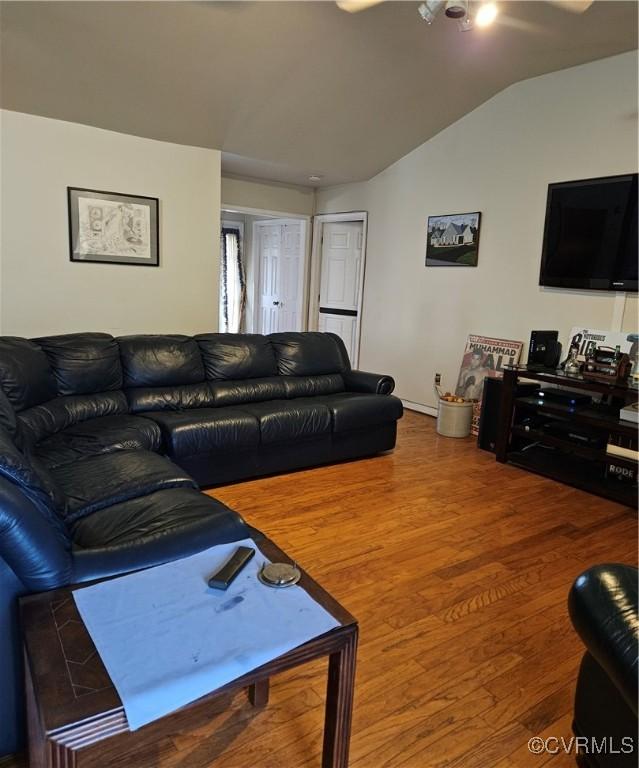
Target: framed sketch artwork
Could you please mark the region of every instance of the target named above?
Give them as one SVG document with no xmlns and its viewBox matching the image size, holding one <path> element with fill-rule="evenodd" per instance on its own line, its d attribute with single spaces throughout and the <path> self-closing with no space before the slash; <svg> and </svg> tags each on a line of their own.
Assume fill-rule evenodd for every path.
<svg viewBox="0 0 639 768">
<path fill-rule="evenodd" d="M 473 213 L 441 215 L 428 217 L 427 228 L 426 266 L 477 266 L 481 213 Z"/>
<path fill-rule="evenodd" d="M 123 194 L 68 187 L 68 203 L 70 254 L 71 261 L 152 266 L 159 266 L 159 233 L 158 198 Z"/>
</svg>

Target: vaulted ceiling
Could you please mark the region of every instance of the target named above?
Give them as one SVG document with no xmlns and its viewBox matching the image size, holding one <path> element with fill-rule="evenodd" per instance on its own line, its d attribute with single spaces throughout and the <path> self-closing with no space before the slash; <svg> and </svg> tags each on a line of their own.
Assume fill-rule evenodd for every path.
<svg viewBox="0 0 639 768">
<path fill-rule="evenodd" d="M 459 32 L 456 23 L 441 16 L 429 27 L 417 15 L 418 2 L 388 2 L 355 15 L 344 13 L 332 2 L 3 2 L 1 6 L 2 107 L 167 141 L 221 149 L 226 171 L 307 185 L 310 173 L 322 176 L 322 185 L 369 178 L 510 84 L 534 76 L 637 48 L 637 2 L 597 2 L 584 15 L 574 15 L 545 2 L 502 2 L 499 22 L 489 29 Z"/>
</svg>

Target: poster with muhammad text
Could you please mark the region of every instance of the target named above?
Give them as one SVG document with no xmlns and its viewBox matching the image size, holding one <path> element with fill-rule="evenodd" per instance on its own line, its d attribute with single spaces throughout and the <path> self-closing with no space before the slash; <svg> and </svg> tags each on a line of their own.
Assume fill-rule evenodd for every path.
<svg viewBox="0 0 639 768">
<path fill-rule="evenodd" d="M 524 342 L 470 334 L 467 340 L 464 351 L 455 393 L 459 396 L 476 401 L 473 408 L 471 434 L 478 435 L 479 422 L 484 383 L 486 378 L 500 377 L 505 366 L 518 365 Z"/>
</svg>

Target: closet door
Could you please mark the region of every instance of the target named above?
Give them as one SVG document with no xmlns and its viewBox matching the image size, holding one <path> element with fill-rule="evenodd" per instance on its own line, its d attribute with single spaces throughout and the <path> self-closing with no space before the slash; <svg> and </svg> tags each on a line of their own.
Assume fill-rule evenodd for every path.
<svg viewBox="0 0 639 768">
<path fill-rule="evenodd" d="M 353 366 L 357 365 L 358 349 L 357 330 L 358 324 L 359 292 L 361 288 L 362 240 L 363 226 L 362 222 L 333 222 L 324 224 L 322 235 L 318 327 L 320 331 L 333 332 L 340 336 L 344 342 Z"/>
<path fill-rule="evenodd" d="M 259 308 L 258 315 L 259 323 L 258 332 L 266 334 L 285 331 L 299 331 L 303 329 L 302 320 L 304 270 L 302 222 L 274 220 L 270 222 L 256 224 L 257 240 L 257 252 L 259 267 Z"/>
</svg>

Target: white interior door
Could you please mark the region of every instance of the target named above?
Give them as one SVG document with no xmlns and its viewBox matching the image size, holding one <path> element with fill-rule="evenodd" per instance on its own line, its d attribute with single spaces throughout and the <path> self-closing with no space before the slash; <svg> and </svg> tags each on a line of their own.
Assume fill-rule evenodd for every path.
<svg viewBox="0 0 639 768">
<path fill-rule="evenodd" d="M 340 336 L 344 342 L 353 366 L 357 366 L 358 350 L 358 316 L 359 312 L 362 270 L 362 256 L 363 222 L 359 221 L 325 222 L 322 231 L 318 327 L 320 331 L 333 332 Z"/>
<path fill-rule="evenodd" d="M 281 243 L 280 297 L 278 308 L 279 312 L 279 331 L 302 331 L 302 320 L 303 258 L 302 226 L 300 222 L 282 224 Z"/>
<path fill-rule="evenodd" d="M 287 331 L 301 331 L 303 327 L 302 315 L 303 305 L 304 270 L 304 242 L 302 221 L 274 220 L 266 223 L 259 222 L 255 225 L 257 245 L 257 255 L 259 267 L 259 289 L 258 332 L 266 334 Z"/>
<path fill-rule="evenodd" d="M 281 239 L 281 227 L 277 226 L 258 224 L 256 228 L 257 233 L 257 250 L 259 261 L 259 307 L 258 312 L 259 332 L 266 334 L 278 331 L 278 318 L 280 271 Z"/>
</svg>

